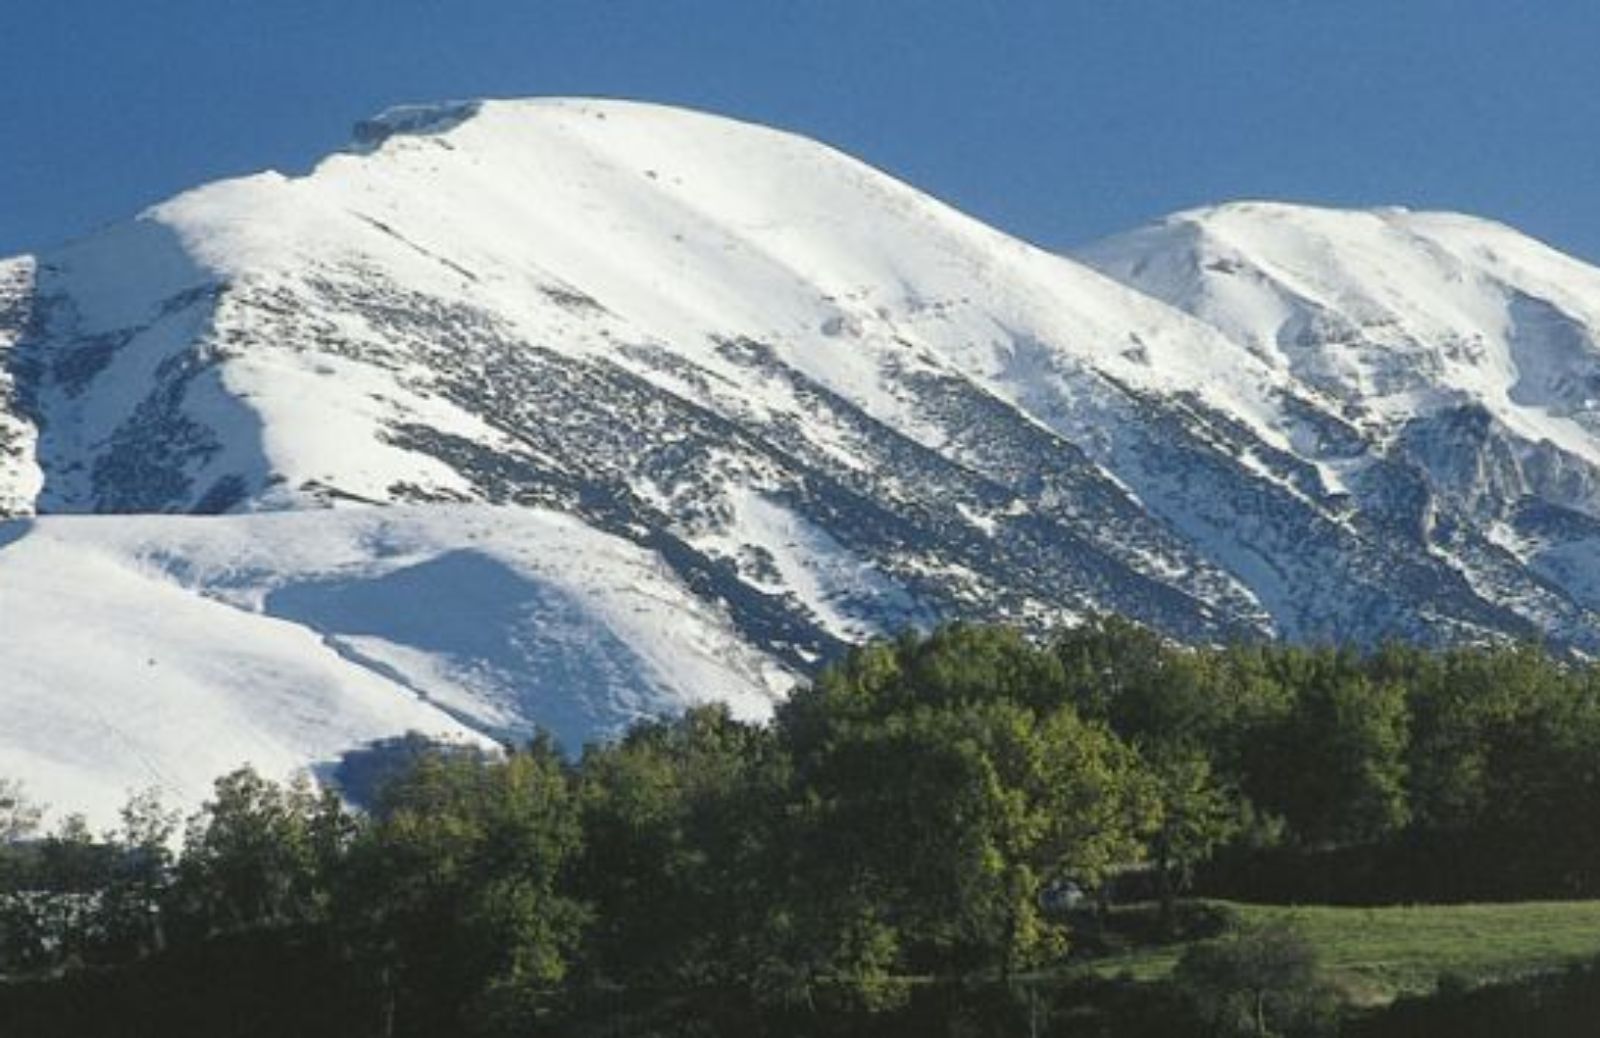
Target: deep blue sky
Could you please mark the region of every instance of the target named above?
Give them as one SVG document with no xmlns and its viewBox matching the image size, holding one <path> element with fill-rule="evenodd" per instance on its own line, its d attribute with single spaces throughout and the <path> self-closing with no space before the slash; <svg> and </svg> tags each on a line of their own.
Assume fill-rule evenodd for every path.
<svg viewBox="0 0 1600 1038">
<path fill-rule="evenodd" d="M 208 179 L 270 167 L 294 171 L 342 144 L 353 121 L 396 102 L 462 97 L 591 94 L 675 102 L 759 120 L 825 139 L 1007 230 L 1048 246 L 1070 246 L 1189 205 L 1247 197 L 1460 209 L 1500 218 L 1591 260 L 1600 260 L 1600 4 L 1589 0 L 1171 0 L 965 0 L 549 0 L 0 0 L 0 255 L 51 244 Z"/>
</svg>

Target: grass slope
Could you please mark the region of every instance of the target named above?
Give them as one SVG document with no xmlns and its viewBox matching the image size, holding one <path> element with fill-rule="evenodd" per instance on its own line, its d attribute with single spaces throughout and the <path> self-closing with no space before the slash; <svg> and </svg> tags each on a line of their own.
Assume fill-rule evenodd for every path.
<svg viewBox="0 0 1600 1038">
<path fill-rule="evenodd" d="M 1288 918 L 1319 951 L 1324 971 L 1356 1004 L 1384 1004 L 1399 996 L 1430 993 L 1444 974 L 1474 985 L 1517 978 L 1553 970 L 1600 955 L 1600 901 L 1355 908 L 1314 906 L 1292 908 L 1222 902 L 1247 925 Z M 1157 980 L 1168 976 L 1188 945 L 1144 946 L 1095 961 L 1086 968 L 1105 976 L 1130 975 L 1139 980 Z"/>
</svg>

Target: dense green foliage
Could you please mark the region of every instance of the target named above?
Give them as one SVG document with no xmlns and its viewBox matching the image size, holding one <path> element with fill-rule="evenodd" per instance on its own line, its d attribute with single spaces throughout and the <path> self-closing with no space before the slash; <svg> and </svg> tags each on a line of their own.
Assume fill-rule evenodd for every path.
<svg viewBox="0 0 1600 1038">
<path fill-rule="evenodd" d="M 330 793 L 270 783 L 246 768 L 220 780 L 173 855 L 175 821 L 148 797 L 134 798 L 116 832 L 93 835 L 78 820 L 36 837 L 37 815 L 16 785 L 0 783 L 0 1005 L 44 1019 L 51 995 L 101 983 L 111 1010 L 209 976 L 223 988 L 254 983 L 252 997 L 239 1000 L 271 1014 L 251 970 L 292 958 L 296 977 L 315 967 L 281 1008 L 296 1032 L 376 1035 L 1043 1033 L 1140 1021 L 1221 1033 L 1316 1033 L 1332 1025 L 1328 989 L 1297 935 L 1270 929 L 1224 937 L 1187 957 L 1163 995 L 1141 1001 L 1101 982 L 1062 982 L 1063 964 L 1104 944 L 1104 902 L 1119 897 L 1153 896 L 1160 905 L 1158 932 L 1176 933 L 1178 896 L 1187 888 L 1323 901 L 1588 895 L 1600 888 L 1600 673 L 1559 663 L 1530 648 L 1370 653 L 1262 645 L 1193 650 L 1109 619 L 1036 643 L 1004 628 L 957 626 L 859 649 L 794 695 L 768 725 L 740 724 L 719 707 L 639 726 L 620 740 L 566 759 L 544 740 L 498 757 L 451 749 L 417 754 L 366 811 L 352 812 Z M 218 1023 L 207 1033 L 271 1033 L 259 1017 Z M 163 1033 L 184 1033 L 188 1018 L 172 1017 Z"/>
<path fill-rule="evenodd" d="M 1220 1037 L 1331 1033 L 1337 1020 L 1337 995 L 1318 975 L 1316 948 L 1290 926 L 1282 923 L 1235 931 L 1223 937 L 1191 946 L 1179 962 L 1173 976 L 1178 988 L 1191 996 L 1199 1022 L 1210 1033 Z"/>
<path fill-rule="evenodd" d="M 1445 978 L 1438 991 L 1429 996 L 1402 1000 L 1382 1012 L 1350 1020 L 1344 1032 L 1352 1038 L 1418 1038 L 1442 1034 L 1454 1038 L 1502 1038 L 1513 1035 L 1535 1038 L 1591 1038 L 1600 1019 L 1600 962 L 1594 962 L 1512 982 L 1476 987 L 1457 985 Z"/>
</svg>

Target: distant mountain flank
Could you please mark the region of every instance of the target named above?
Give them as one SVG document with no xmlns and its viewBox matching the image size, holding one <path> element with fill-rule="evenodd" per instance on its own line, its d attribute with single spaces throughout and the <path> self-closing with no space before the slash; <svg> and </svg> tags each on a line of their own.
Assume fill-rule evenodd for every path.
<svg viewBox="0 0 1600 1038">
<path fill-rule="evenodd" d="M 408 705 L 338 729 L 351 744 L 420 726 L 466 738 L 516 738 L 545 723 L 572 742 L 695 700 L 729 697 L 755 713 L 850 642 L 962 617 L 1050 627 L 1098 610 L 1123 613 L 1181 639 L 1414 640 L 1432 644 L 1534 637 L 1580 653 L 1600 647 L 1600 272 L 1499 225 L 1466 216 L 1243 203 L 1185 213 L 1063 257 L 1014 240 L 835 150 L 786 133 L 694 112 L 630 102 L 538 99 L 402 107 L 359 125 L 353 145 L 299 178 L 267 173 L 204 186 L 82 240 L 0 264 L 0 516 L 0 582 L 0 631 L 29 615 L 31 647 L 0 635 L 0 702 L 28 702 L 38 729 L 0 733 L 0 775 L 20 760 L 73 800 L 71 744 L 102 727 L 124 733 L 152 716 L 204 719 L 145 731 L 105 757 L 96 792 L 162 778 L 161 763 L 234 724 L 196 705 L 216 672 L 281 764 L 337 757 L 316 721 L 288 727 L 256 674 L 318 672 L 324 713 L 378 689 Z M 192 666 L 194 680 L 126 714 L 113 680 L 135 655 Z M 124 596 L 74 630 L 83 583 L 113 572 Z M 74 647 L 88 640 L 141 647 L 100 672 L 80 669 Z M 252 638 L 250 671 L 207 662 L 233 637 Z M 149 621 L 174 595 L 193 611 L 181 628 Z M 296 561 L 294 546 L 321 544 L 318 562 Z"/>
</svg>

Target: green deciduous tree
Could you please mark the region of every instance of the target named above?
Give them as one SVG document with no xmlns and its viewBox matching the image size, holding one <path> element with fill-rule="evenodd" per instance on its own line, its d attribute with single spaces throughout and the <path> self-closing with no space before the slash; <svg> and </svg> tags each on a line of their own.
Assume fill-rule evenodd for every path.
<svg viewBox="0 0 1600 1038">
<path fill-rule="evenodd" d="M 1066 698 L 1059 664 L 1010 632 L 959 628 L 862 650 L 785 704 L 777 724 L 797 774 L 802 854 L 797 872 L 811 884 L 802 909 L 850 936 L 835 945 L 871 953 L 858 969 L 848 962 L 830 963 L 835 976 L 883 977 L 868 966 L 892 958 L 902 974 L 1006 973 L 1060 951 L 1064 935 L 1039 911 L 1040 889 L 1051 878 L 1069 876 L 1089 886 L 1141 854 L 1136 834 L 1151 822 L 1155 808 L 1134 754 L 1103 727 L 1082 721 Z"/>
<path fill-rule="evenodd" d="M 1319 978 L 1315 950 L 1289 923 L 1275 923 L 1250 928 L 1195 946 L 1185 953 L 1174 972 L 1174 981 L 1191 1000 L 1211 1035 L 1262 1038 L 1332 1034 L 1337 1029 L 1337 995 Z"/>
<path fill-rule="evenodd" d="M 37 830 L 43 814 L 43 809 L 28 797 L 22 783 L 15 779 L 0 777 L 0 845 L 8 845 L 33 835 Z"/>
<path fill-rule="evenodd" d="M 541 741 L 500 761 L 469 754 L 429 754 L 386 792 L 373 823 L 364 829 L 350 850 L 340 901 L 340 927 L 377 991 L 382 1034 L 522 1033 L 549 1008 L 566 976 L 588 920 L 587 910 L 566 892 L 565 878 L 580 846 L 579 818 L 566 767 L 550 744 Z"/>
<path fill-rule="evenodd" d="M 1246 767 L 1245 790 L 1255 802 L 1286 818 L 1292 831 L 1304 845 L 1315 846 L 1378 840 L 1399 830 L 1408 822 L 1407 766 L 1410 714 L 1404 685 L 1374 681 L 1362 672 L 1360 659 L 1352 653 L 1288 650 L 1277 656 L 1293 698 L 1289 714 L 1261 731 Z"/>
<path fill-rule="evenodd" d="M 328 832 L 342 826 L 340 803 L 332 793 L 319 793 L 304 777 L 284 786 L 264 778 L 247 766 L 217 780 L 212 798 L 188 823 L 177 880 L 177 898 L 185 918 L 208 934 L 257 927 L 302 925 L 325 920 L 331 895 L 326 856 Z"/>
<path fill-rule="evenodd" d="M 1237 834 L 1243 826 L 1241 806 L 1229 790 L 1218 783 L 1208 757 L 1192 748 L 1162 747 L 1146 754 L 1154 797 L 1158 808 L 1156 824 L 1148 836 L 1151 862 L 1154 870 L 1163 928 L 1169 928 L 1173 924 L 1176 898 L 1192 884 L 1195 868 L 1208 859 L 1216 849 Z"/>
<path fill-rule="evenodd" d="M 152 790 L 132 796 L 120 811 L 120 825 L 105 841 L 113 849 L 109 872 L 98 899 L 97 922 L 108 957 L 121 961 L 164 949 L 167 937 L 162 906 L 173 878 L 174 862 L 172 844 L 178 825 L 178 814 L 163 808 L 158 791 Z"/>
<path fill-rule="evenodd" d="M 724 705 L 696 707 L 677 719 L 640 724 L 617 744 L 591 748 L 582 761 L 581 804 L 585 838 L 577 891 L 594 909 L 598 920 L 591 939 L 590 982 L 692 990 L 752 988 L 766 964 L 762 939 L 787 877 L 776 857 L 773 829 L 781 822 L 789 771 L 770 730 L 734 720 Z"/>
</svg>

